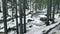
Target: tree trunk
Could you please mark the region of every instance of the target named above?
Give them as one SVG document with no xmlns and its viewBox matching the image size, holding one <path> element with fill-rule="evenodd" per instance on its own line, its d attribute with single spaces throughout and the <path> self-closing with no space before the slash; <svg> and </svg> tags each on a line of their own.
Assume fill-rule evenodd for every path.
<svg viewBox="0 0 60 34">
<path fill-rule="evenodd" d="M 3 14 L 4 26 L 4 34 L 8 34 L 7 29 L 7 18 L 6 14 L 7 10 L 7 0 L 2 0 L 3 4 Z"/>
<path fill-rule="evenodd" d="M 0 8 L 0 12 L 3 12 L 1 10 L 1 6 Z"/>
<path fill-rule="evenodd" d="M 25 14 L 26 10 L 25 11 L 26 7 L 26 0 L 23 0 L 23 4 L 24 16 L 24 33 L 26 33 L 26 12 Z"/>
<path fill-rule="evenodd" d="M 55 6 L 57 5 L 53 4 L 53 13 L 52 17 L 53 21 L 52 19 L 52 24 L 56 23 L 54 21 L 54 20 L 55 8 Z"/>
<path fill-rule="evenodd" d="M 16 29 L 17 34 L 19 34 L 18 29 L 18 20 L 17 9 L 17 0 L 15 0 L 15 4 L 16 14 L 15 18 L 16 16 L 16 28 L 17 30 Z"/>
<path fill-rule="evenodd" d="M 13 4 L 14 6 L 13 0 L 11 1 L 12 13 L 12 23 L 14 21 L 13 18 L 14 17 L 13 14 L 14 9 Z"/>
<path fill-rule="evenodd" d="M 20 19 L 20 34 L 25 34 L 23 33 L 23 29 L 22 18 L 22 7 L 21 2 L 22 4 L 21 0 L 19 0 L 19 7 L 20 11 L 19 9 Z"/>
<path fill-rule="evenodd" d="M 51 12 L 52 4 L 52 0 L 50 0 L 50 4 L 49 2 L 50 6 L 50 12 L 49 10 L 50 18 L 48 19 L 51 19 Z"/>
<path fill-rule="evenodd" d="M 49 18 L 51 11 L 51 3 L 50 5 L 51 0 L 48 0 L 47 7 L 47 22 L 46 24 L 48 27 L 49 23 Z"/>
<path fill-rule="evenodd" d="M 59 11 L 59 0 L 57 0 L 57 14 Z"/>
</svg>

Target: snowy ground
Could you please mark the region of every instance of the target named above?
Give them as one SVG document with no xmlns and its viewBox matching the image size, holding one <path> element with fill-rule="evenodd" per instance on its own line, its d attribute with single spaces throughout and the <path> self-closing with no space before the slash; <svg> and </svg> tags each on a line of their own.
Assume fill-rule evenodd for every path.
<svg viewBox="0 0 60 34">
<path fill-rule="evenodd" d="M 44 14 L 41 14 L 41 15 L 40 14 L 33 15 L 33 17 L 31 18 L 31 14 L 29 14 L 28 16 L 26 16 L 27 17 L 27 20 L 30 19 L 35 20 L 28 23 L 27 23 L 27 33 L 26 34 L 43 34 L 43 32 L 41 31 L 48 30 L 49 28 L 53 27 L 59 23 L 60 18 L 58 16 L 59 14 L 56 14 L 55 17 L 56 18 L 55 21 L 57 21 L 58 22 L 49 26 L 46 26 L 45 23 L 43 21 L 40 21 L 40 19 L 41 17 L 47 17 Z M 14 19 L 14 22 L 12 22 L 12 20 L 7 23 L 8 26 L 8 28 L 11 28 L 16 26 L 16 20 Z M 0 24 L 0 28 L 3 28 L 3 29 L 0 29 L 0 32 L 4 32 L 4 28 L 3 28 L 4 27 L 4 24 L 3 23 Z M 51 34 L 52 32 L 57 32 L 57 33 L 60 33 L 58 31 L 59 31 L 57 26 L 57 27 L 51 31 L 51 33 L 48 33 Z M 9 32 L 9 34 L 14 34 L 16 31 L 11 31 L 11 32 Z M 20 21 L 18 17 L 18 23 L 21 23 L 19 22 Z M 11 16 L 11 12 L 9 12 Z M 0 13 L 0 15 L 2 15 L 2 13 Z M 29 26 L 33 26 L 31 28 Z M 46 13 L 45 13 L 46 14 Z M 56 17 L 57 16 L 57 17 Z M 27 21 L 26 21 L 27 22 Z"/>
<path fill-rule="evenodd" d="M 58 24 L 60 23 L 60 19 L 59 14 L 55 14 L 55 19 L 56 23 L 48 26 L 45 25 L 45 22 L 41 21 L 40 18 L 43 17 L 47 17 L 45 15 L 47 11 L 47 9 L 41 10 L 37 10 L 37 13 L 34 13 L 36 12 L 32 9 L 34 11 L 33 14 L 32 19 L 31 16 L 32 14 L 27 15 L 30 11 L 31 10 L 26 10 L 26 16 L 27 14 L 26 18 L 28 18 L 26 20 L 30 19 L 35 21 L 29 21 L 31 22 L 26 21 L 27 23 L 27 27 L 26 25 L 27 31 L 28 32 L 24 34 L 43 34 L 43 31 L 45 31 L 45 32 L 49 30 L 49 29 L 54 27 Z M 7 24 L 7 28 L 11 28 L 16 26 L 16 20 L 15 18 L 13 23 L 12 20 L 8 21 Z M 55 32 L 57 33 L 55 34 L 59 34 L 60 32 L 60 25 L 57 26 L 57 27 L 52 30 L 50 30 L 52 31 L 48 33 L 51 34 Z M 0 23 L 0 32 L 4 32 L 4 23 Z M 16 30 L 12 30 L 7 34 L 16 34 Z M 9 15 L 12 15 L 12 13 L 11 9 L 8 9 Z M 3 15 L 4 14 L 0 13 L 0 20 L 3 20 L 3 18 L 1 18 Z M 20 24 L 20 19 L 18 17 L 18 24 Z M 8 19 L 12 17 L 13 16 L 6 18 Z M 19 17 L 19 13 L 18 11 L 18 15 Z M 20 29 L 20 25 L 18 28 Z M 30 27 L 31 26 L 33 27 Z M 20 31 L 19 30 L 19 32 L 20 32 Z"/>
</svg>

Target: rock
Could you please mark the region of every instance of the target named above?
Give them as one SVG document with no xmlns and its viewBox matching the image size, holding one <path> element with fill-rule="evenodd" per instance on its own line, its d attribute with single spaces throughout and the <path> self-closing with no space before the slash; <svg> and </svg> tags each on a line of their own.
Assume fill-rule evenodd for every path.
<svg viewBox="0 0 60 34">
<path fill-rule="evenodd" d="M 53 19 L 48 19 L 51 21 L 53 21 Z M 55 18 L 54 17 L 54 19 L 55 19 Z"/>
<path fill-rule="evenodd" d="M 28 19 L 28 22 L 34 21 L 35 20 Z"/>
<path fill-rule="evenodd" d="M 32 26 L 33 25 L 29 26 L 31 29 Z"/>
<path fill-rule="evenodd" d="M 47 18 L 44 17 L 43 19 L 43 17 L 39 19 L 42 21 L 47 21 Z"/>
</svg>

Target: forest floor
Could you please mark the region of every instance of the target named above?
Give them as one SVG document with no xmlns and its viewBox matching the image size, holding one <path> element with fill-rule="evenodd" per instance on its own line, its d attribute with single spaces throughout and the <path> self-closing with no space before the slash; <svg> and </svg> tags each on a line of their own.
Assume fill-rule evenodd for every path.
<svg viewBox="0 0 60 34">
<path fill-rule="evenodd" d="M 31 19 L 31 15 L 33 14 L 28 14 L 30 15 L 26 16 L 27 19 L 26 20 L 30 19 L 35 21 L 29 21 L 31 22 L 26 21 L 27 23 L 26 28 L 27 26 L 27 33 L 24 34 L 43 34 L 43 31 L 46 31 L 50 29 L 51 28 L 55 27 L 57 25 L 59 25 L 58 26 L 50 31 L 49 34 L 56 33 L 54 34 L 59 34 L 60 32 L 60 28 L 59 30 L 60 26 L 60 25 L 57 24 L 59 24 L 60 23 L 60 19 L 59 14 L 55 14 L 55 19 L 56 23 L 54 24 L 52 24 L 48 26 L 46 26 L 45 22 L 41 21 L 40 18 L 44 17 L 43 18 L 47 16 L 45 16 L 46 12 L 45 11 L 47 10 L 40 10 L 44 12 L 39 13 L 34 13 Z M 7 23 L 9 29 L 10 28 L 17 26 L 16 25 L 16 20 L 15 18 L 13 23 L 12 20 Z M 0 32 L 4 32 L 4 24 L 2 22 L 0 25 Z M 16 34 L 16 30 L 12 30 L 8 33 L 11 34 Z M 18 19 L 18 23 L 20 23 L 19 17 Z M 11 14 L 11 12 L 13 11 L 9 12 L 10 16 Z M 0 13 L 0 14 L 2 17 L 2 13 Z M 9 19 L 11 17 L 6 18 Z M 18 28 L 20 29 L 20 25 Z M 27 13 L 28 13 L 28 12 L 27 11 Z M 18 15 L 19 15 L 19 14 L 18 13 Z M 1 17 L 0 18 L 1 20 Z M 31 26 L 33 27 L 30 27 Z M 19 31 L 20 33 L 20 30 Z"/>
</svg>

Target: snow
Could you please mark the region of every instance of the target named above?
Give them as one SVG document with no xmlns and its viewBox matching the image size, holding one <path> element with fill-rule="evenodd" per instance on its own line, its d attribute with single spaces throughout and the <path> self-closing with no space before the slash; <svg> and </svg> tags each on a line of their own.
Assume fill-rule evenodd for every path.
<svg viewBox="0 0 60 34">
<path fill-rule="evenodd" d="M 47 11 L 47 9 L 43 9 L 42 11 Z"/>
<path fill-rule="evenodd" d="M 58 18 L 59 16 L 59 14 L 55 14 L 55 16 L 53 17 Z"/>
<path fill-rule="evenodd" d="M 49 32 L 49 34 L 51 34 L 55 32 L 56 34 L 60 34 L 60 25 L 58 26 Z"/>
<path fill-rule="evenodd" d="M 1 12 L 0 15 L 0 21 L 1 20 L 4 18 L 1 18 L 1 16 L 3 16 Z"/>
<path fill-rule="evenodd" d="M 45 31 L 45 32 L 49 30 L 49 29 L 55 27 L 58 23 L 59 25 L 59 22 L 54 24 L 47 26 L 42 27 L 44 28 L 40 27 L 38 30 L 38 27 L 35 26 L 32 30 L 32 31 L 25 33 L 28 34 L 43 34 L 43 31 Z M 40 29 L 41 28 L 43 29 Z"/>
<path fill-rule="evenodd" d="M 40 19 L 42 17 L 47 17 L 44 15 L 39 15 Z"/>
<path fill-rule="evenodd" d="M 16 31 L 12 31 L 7 34 L 16 34 Z"/>
<path fill-rule="evenodd" d="M 52 28 L 58 24 L 59 24 L 59 22 L 48 26 L 45 25 L 45 23 L 39 20 L 41 17 L 47 17 L 44 15 L 39 15 L 36 17 L 31 18 L 31 14 L 27 15 L 29 16 L 26 16 L 27 19 L 25 20 L 29 20 L 28 19 L 34 20 L 34 21 L 29 22 L 26 27 L 27 27 L 28 32 L 25 34 L 43 34 L 43 31 L 47 31 L 51 28 Z M 7 23 L 8 27 L 6 28 L 11 28 L 16 26 L 16 21 L 15 18 L 13 23 L 12 20 Z M 4 28 L 2 29 L 0 29 L 0 32 L 4 32 Z M 8 33 L 10 34 L 11 32 L 11 34 L 14 33 L 15 33 L 15 31 L 12 31 Z M 0 28 L 2 28 L 4 26 L 3 22 L 0 26 L 2 26 Z M 55 17 L 57 20 L 58 22 L 58 18 L 60 20 L 59 18 L 55 16 Z M 21 23 L 19 21 L 21 20 L 18 18 L 18 23 Z M 31 26 L 32 25 L 31 29 L 29 26 Z M 60 14 L 55 14 L 58 15 Z M 10 13 L 11 13 L 11 12 L 10 11 Z M 26 21 L 26 22 L 27 22 L 27 21 Z"/>
<path fill-rule="evenodd" d="M 4 32 L 4 29 L 0 29 L 0 32 Z"/>
<path fill-rule="evenodd" d="M 36 26 L 35 24 L 39 25 L 37 24 L 41 25 L 43 23 L 45 22 L 39 21 L 40 16 L 41 17 L 47 17 L 44 15 L 40 15 L 36 17 L 34 17 L 32 18 L 36 21 L 29 22 L 33 24 L 33 27 L 28 30 L 31 30 L 26 33 L 27 34 L 43 34 L 43 31 L 45 31 L 45 33 L 51 28 L 52 28 L 59 24 L 60 23 L 59 19 L 60 21 L 59 14 L 55 14 L 55 21 L 57 21 L 57 23 L 47 26 L 46 25 L 42 26 L 44 25 L 40 26 Z M 59 33 L 60 31 L 58 32 L 56 33 Z M 56 31 L 58 30 L 53 30 Z M 35 22 L 35 23 L 34 24 L 34 22 Z M 50 34 L 50 33 L 49 32 L 49 34 Z M 40 23 L 41 23 L 41 24 L 40 24 Z"/>
<path fill-rule="evenodd" d="M 46 26 L 45 22 L 44 22 L 40 20 L 41 17 L 43 17 L 43 18 L 47 16 L 45 16 L 46 13 L 47 12 L 47 9 L 43 9 L 43 10 L 37 10 L 37 11 L 42 11 L 42 13 L 39 13 L 39 14 L 35 12 L 31 5 L 31 11 L 34 11 L 33 13 L 35 13 L 39 15 L 33 15 L 33 17 L 31 18 L 32 14 L 27 15 L 30 12 L 30 9 L 28 10 L 26 9 L 26 14 L 27 16 L 26 16 L 26 23 L 27 23 L 26 28 L 27 28 L 27 33 L 24 34 L 43 34 L 43 31 L 47 32 L 51 28 L 55 27 L 57 25 L 60 23 L 60 17 L 59 17 L 59 14 L 55 14 L 54 18 L 55 17 L 55 21 L 57 22 L 55 24 L 51 24 L 52 25 Z M 7 22 L 7 30 L 8 28 L 13 28 L 13 27 L 16 27 L 16 19 L 14 19 L 14 22 L 12 22 L 12 20 L 9 21 Z M 0 24 L 0 32 L 4 32 L 4 23 L 2 23 Z M 12 11 L 11 8 L 10 9 L 8 9 L 8 13 L 9 13 L 9 15 L 12 15 Z M 8 33 L 8 34 L 16 34 L 16 31 L 13 31 L 13 30 Z M 3 13 L 0 13 L 0 20 L 3 20 L 3 18 L 1 18 L 3 16 Z M 20 18 L 18 18 L 18 24 L 20 24 Z M 28 22 L 28 19 L 30 19 L 35 21 L 30 21 L 30 22 Z M 54 31 L 56 31 L 57 32 L 58 30 L 53 30 L 53 31 L 49 32 L 49 34 Z M 8 19 L 12 17 L 12 16 L 7 18 Z M 19 16 L 19 11 L 18 11 L 18 16 Z M 24 18 L 22 18 L 23 20 L 24 21 Z M 29 27 L 29 26 L 32 26 L 32 27 Z M 10 4 L 8 4 L 10 6 Z M 19 8 L 19 6 L 17 6 Z M 58 32 L 59 33 L 60 31 Z M 15 15 L 15 13 L 14 14 Z M 24 24 L 24 22 L 23 23 Z M 3 28 L 1 29 L 1 28 Z M 2 9 L 1 10 L 2 10 Z M 18 9 L 19 10 L 19 9 Z"/>
</svg>

